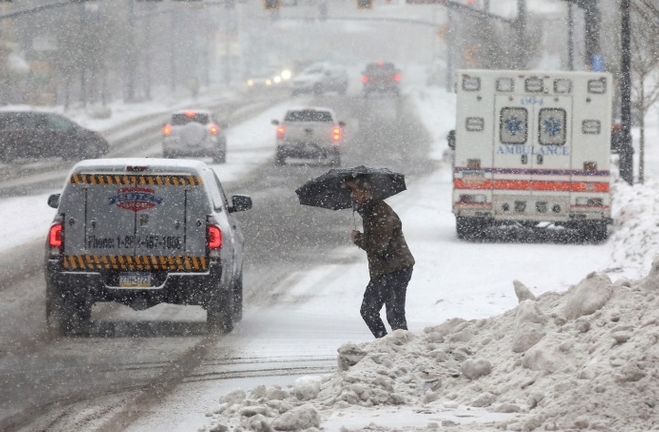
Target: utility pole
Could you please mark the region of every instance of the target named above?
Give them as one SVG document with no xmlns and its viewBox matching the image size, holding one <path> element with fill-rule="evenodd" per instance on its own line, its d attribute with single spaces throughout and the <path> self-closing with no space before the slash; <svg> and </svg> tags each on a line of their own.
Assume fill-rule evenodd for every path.
<svg viewBox="0 0 659 432">
<path fill-rule="evenodd" d="M 621 72 L 620 83 L 621 105 L 621 143 L 619 161 L 619 169 L 621 178 L 629 184 L 633 186 L 633 152 L 631 129 L 631 36 L 630 13 L 630 0 L 621 0 Z"/>
<path fill-rule="evenodd" d="M 567 6 L 568 10 L 568 45 L 568 70 L 573 71 L 574 69 L 574 27 L 573 6 L 570 2 Z"/>
<path fill-rule="evenodd" d="M 526 7 L 526 0 L 517 0 L 517 18 L 514 25 L 515 29 L 517 47 L 516 52 L 515 65 L 516 69 L 525 69 L 527 56 L 526 32 L 527 24 L 526 18 L 527 14 Z"/>
</svg>

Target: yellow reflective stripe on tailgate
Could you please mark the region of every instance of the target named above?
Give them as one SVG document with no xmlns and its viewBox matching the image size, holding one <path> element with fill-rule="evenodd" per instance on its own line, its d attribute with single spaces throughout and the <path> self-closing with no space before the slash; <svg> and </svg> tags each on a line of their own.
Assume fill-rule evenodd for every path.
<svg viewBox="0 0 659 432">
<path fill-rule="evenodd" d="M 70 181 L 71 184 L 91 184 L 130 185 L 162 185 L 199 186 L 203 184 L 201 177 L 192 175 L 128 175 L 106 174 L 77 174 L 72 174 Z"/>
<path fill-rule="evenodd" d="M 122 270 L 170 270 L 203 271 L 207 269 L 208 263 L 205 257 L 156 256 L 152 255 L 145 256 L 115 255 L 64 255 L 62 261 L 62 266 L 67 269 L 76 270 L 101 270 L 105 269 Z"/>
</svg>

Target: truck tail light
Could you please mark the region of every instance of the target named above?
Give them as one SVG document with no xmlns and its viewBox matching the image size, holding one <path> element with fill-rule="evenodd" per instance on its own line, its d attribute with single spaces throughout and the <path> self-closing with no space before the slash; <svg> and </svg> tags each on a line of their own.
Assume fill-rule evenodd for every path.
<svg viewBox="0 0 659 432">
<path fill-rule="evenodd" d="M 49 256 L 52 258 L 57 258 L 60 254 L 63 248 L 64 243 L 63 228 L 63 223 L 55 223 L 50 226 L 47 240 L 49 249 Z"/>
<path fill-rule="evenodd" d="M 366 84 L 366 82 L 367 84 L 369 80 L 368 76 L 364 75 L 362 77 L 362 83 Z"/>
<path fill-rule="evenodd" d="M 342 137 L 342 132 L 341 128 L 337 126 L 338 127 L 333 127 L 332 132 L 332 140 L 333 142 L 337 142 L 341 141 Z"/>
<path fill-rule="evenodd" d="M 216 225 L 207 225 L 207 246 L 210 251 L 219 250 L 222 246 L 222 232 L 220 228 Z"/>
<path fill-rule="evenodd" d="M 285 127 L 282 125 L 277 128 L 277 139 L 284 139 L 285 133 Z"/>
<path fill-rule="evenodd" d="M 397 82 L 399 82 L 401 79 L 401 75 L 399 74 L 395 74 L 394 76 L 394 80 Z"/>
<path fill-rule="evenodd" d="M 211 135 L 217 135 L 219 132 L 219 127 L 216 125 L 212 124 L 211 126 L 210 124 L 209 130 Z"/>
<path fill-rule="evenodd" d="M 168 136 L 171 135 L 172 129 L 171 125 L 167 124 L 163 127 L 163 134 L 164 136 Z"/>
</svg>

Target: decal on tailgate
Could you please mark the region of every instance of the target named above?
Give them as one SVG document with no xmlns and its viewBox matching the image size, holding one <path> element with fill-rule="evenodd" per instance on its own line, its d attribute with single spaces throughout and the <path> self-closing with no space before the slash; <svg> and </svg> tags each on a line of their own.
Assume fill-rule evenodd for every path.
<svg viewBox="0 0 659 432">
<path fill-rule="evenodd" d="M 121 255 L 64 255 L 62 263 L 63 267 L 68 270 L 137 270 L 198 271 L 206 271 L 208 264 L 206 257 L 157 256 L 149 255 L 143 256 Z"/>
<path fill-rule="evenodd" d="M 139 187 L 130 187 L 128 188 L 120 188 L 117 194 L 109 198 L 109 204 L 125 209 L 137 212 L 141 210 L 150 209 L 155 207 L 163 202 L 163 198 L 159 196 L 155 195 L 155 190 L 149 188 Z"/>
</svg>

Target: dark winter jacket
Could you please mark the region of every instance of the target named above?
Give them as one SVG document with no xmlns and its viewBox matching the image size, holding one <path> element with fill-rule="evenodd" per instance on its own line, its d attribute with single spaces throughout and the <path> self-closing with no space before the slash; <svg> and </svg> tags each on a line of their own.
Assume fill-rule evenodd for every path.
<svg viewBox="0 0 659 432">
<path fill-rule="evenodd" d="M 372 201 L 357 207 L 357 211 L 363 219 L 363 233 L 358 234 L 354 242 L 359 247 L 367 252 L 370 279 L 372 279 L 396 271 L 412 267 L 416 263 L 406 243 L 402 230 L 402 224 L 400 219 L 390 206 L 383 201 Z"/>
</svg>

